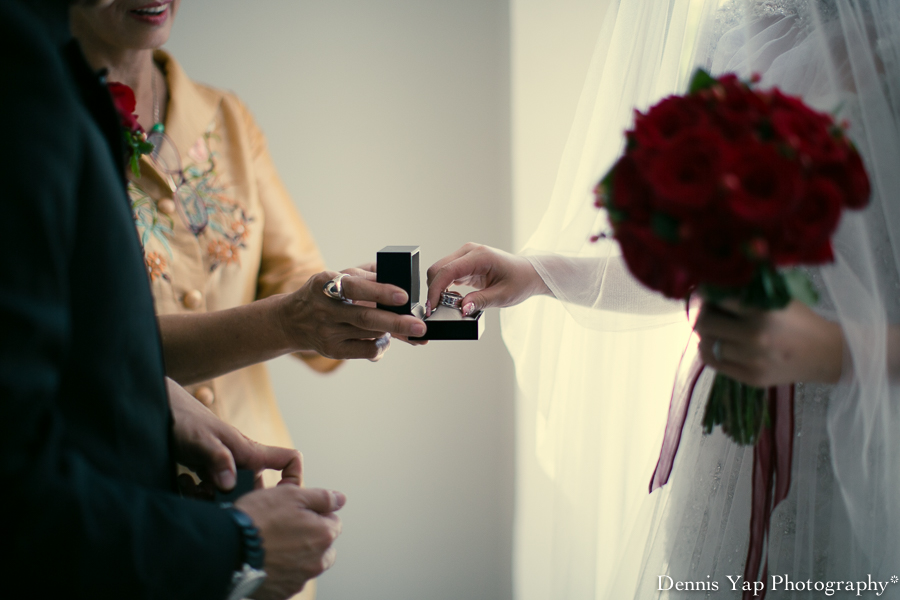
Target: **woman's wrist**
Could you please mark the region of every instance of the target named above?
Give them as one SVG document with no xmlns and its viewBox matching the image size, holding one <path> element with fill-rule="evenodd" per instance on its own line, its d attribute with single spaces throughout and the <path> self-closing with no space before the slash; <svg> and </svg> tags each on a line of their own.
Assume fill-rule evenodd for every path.
<svg viewBox="0 0 900 600">
<path fill-rule="evenodd" d="M 298 315 L 302 312 L 301 304 L 306 301 L 299 296 L 299 292 L 281 294 L 270 298 L 274 303 L 271 312 L 272 327 L 276 330 L 285 353 L 315 352 L 306 336 L 302 334 L 300 324 L 304 319 Z"/>
<path fill-rule="evenodd" d="M 534 263 L 527 257 L 521 257 L 523 261 L 523 271 L 528 278 L 529 284 L 528 289 L 530 290 L 529 297 L 539 295 L 547 295 L 555 298 L 555 295 L 537 270 Z"/>
<path fill-rule="evenodd" d="M 818 369 L 817 376 L 813 379 L 829 383 L 837 383 L 841 380 L 844 368 L 844 350 L 845 342 L 842 329 L 837 323 L 827 321 L 822 328 L 823 337 L 818 345 L 818 359 L 815 365 Z"/>
</svg>

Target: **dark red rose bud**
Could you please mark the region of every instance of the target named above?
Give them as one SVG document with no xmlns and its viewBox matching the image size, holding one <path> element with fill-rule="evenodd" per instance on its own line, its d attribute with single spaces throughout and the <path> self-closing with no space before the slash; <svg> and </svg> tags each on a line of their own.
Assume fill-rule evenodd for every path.
<svg viewBox="0 0 900 600">
<path fill-rule="evenodd" d="M 789 160 L 782 156 L 770 145 L 758 144 L 749 148 L 733 149 L 729 152 L 728 163 L 730 172 L 740 183 L 728 196 L 727 201 L 732 213 L 747 223 L 765 227 L 771 227 L 783 221 L 786 216 L 795 210 L 803 191 L 803 183 L 799 166 L 796 162 Z"/>
<path fill-rule="evenodd" d="M 843 195 L 839 187 L 832 181 L 824 177 L 816 177 L 805 185 L 805 192 L 796 210 L 787 217 L 779 233 L 773 241 L 773 257 L 777 266 L 785 266 L 797 264 L 819 264 L 823 255 L 822 245 L 829 240 L 836 229 L 841 215 Z"/>
<path fill-rule="evenodd" d="M 714 130 L 705 128 L 693 131 L 687 131 L 673 140 L 664 151 L 659 153 L 649 161 L 648 179 L 657 198 L 656 207 L 676 215 L 682 215 L 705 207 L 712 201 L 718 190 L 722 175 L 723 140 Z"/>
<path fill-rule="evenodd" d="M 661 292 L 670 298 L 685 298 L 696 288 L 697 282 L 692 279 L 686 266 L 678 260 L 679 250 L 677 246 L 662 241 L 645 227 L 630 225 L 622 225 L 616 231 L 615 237 L 619 242 L 625 262 L 636 279 L 651 289 Z"/>
<path fill-rule="evenodd" d="M 822 169 L 822 173 L 828 176 L 837 184 L 844 194 L 844 203 L 846 207 L 853 209 L 864 208 L 868 204 L 871 193 L 870 181 L 859 153 L 854 149 L 849 149 L 846 160 L 842 163 L 830 165 Z"/>
<path fill-rule="evenodd" d="M 721 226 L 724 221 L 709 219 L 696 232 L 691 241 L 684 250 L 686 263 L 690 266 L 690 275 L 703 284 L 732 287 L 746 284 L 751 280 L 756 267 L 755 261 L 751 260 L 746 254 L 742 240 L 746 239 L 746 233 L 740 229 Z"/>
<path fill-rule="evenodd" d="M 673 97 L 665 99 L 653 107 L 644 116 L 636 112 L 636 118 L 634 132 L 634 138 L 638 146 L 643 148 L 662 149 L 672 140 L 684 131 L 695 128 L 704 122 L 704 114 L 695 98 Z"/>
<path fill-rule="evenodd" d="M 652 206 L 653 196 L 651 189 L 641 175 L 634 160 L 629 155 L 625 155 L 619 160 L 614 168 L 612 182 L 612 194 L 606 197 L 606 204 L 620 211 L 627 213 L 636 221 L 648 222 Z"/>
<path fill-rule="evenodd" d="M 784 97 L 792 102 L 783 101 L 780 105 L 773 108 L 770 119 L 774 133 L 802 155 L 810 157 L 814 161 L 842 161 L 846 155 L 846 148 L 838 142 L 831 133 L 833 122 L 829 116 L 811 111 L 804 106 L 801 110 L 789 97 Z"/>
<path fill-rule="evenodd" d="M 143 130 L 138 121 L 134 111 L 136 107 L 136 100 L 133 90 L 127 85 L 116 82 L 109 82 L 107 85 L 112 96 L 114 105 L 119 115 L 121 126 L 133 132 L 139 132 Z"/>
</svg>

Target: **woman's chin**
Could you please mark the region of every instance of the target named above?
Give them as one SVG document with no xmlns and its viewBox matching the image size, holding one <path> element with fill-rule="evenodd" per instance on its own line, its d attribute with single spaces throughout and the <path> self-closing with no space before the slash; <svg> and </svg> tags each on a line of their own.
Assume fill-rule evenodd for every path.
<svg viewBox="0 0 900 600">
<path fill-rule="evenodd" d="M 125 28 L 117 35 L 113 44 L 122 48 L 132 50 L 155 49 L 164 45 L 168 40 L 171 31 L 172 19 L 168 18 L 160 25 L 151 25 L 140 20 L 129 18 Z"/>
</svg>

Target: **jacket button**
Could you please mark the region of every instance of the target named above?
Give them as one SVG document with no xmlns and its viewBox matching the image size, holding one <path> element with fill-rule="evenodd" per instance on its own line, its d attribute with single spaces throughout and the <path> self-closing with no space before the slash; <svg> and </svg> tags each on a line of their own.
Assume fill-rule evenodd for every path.
<svg viewBox="0 0 900 600">
<path fill-rule="evenodd" d="M 206 386 L 202 386 L 197 389 L 194 394 L 195 398 L 203 404 L 209 408 L 215 401 L 215 396 L 213 391 L 210 387 Z"/>
<path fill-rule="evenodd" d="M 184 295 L 183 302 L 185 307 L 192 310 L 200 307 L 203 299 L 202 293 L 198 290 L 193 290 L 188 292 Z"/>
<path fill-rule="evenodd" d="M 158 211 L 166 215 L 171 215 L 175 213 L 176 207 L 174 200 L 169 198 L 164 198 L 159 200 L 157 204 Z"/>
</svg>

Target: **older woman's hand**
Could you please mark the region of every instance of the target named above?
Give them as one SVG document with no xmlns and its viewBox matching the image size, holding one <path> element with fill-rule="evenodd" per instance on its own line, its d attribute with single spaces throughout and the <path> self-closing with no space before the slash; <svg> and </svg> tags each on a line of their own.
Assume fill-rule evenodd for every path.
<svg viewBox="0 0 900 600">
<path fill-rule="evenodd" d="M 794 300 L 782 310 L 763 311 L 745 308 L 731 301 L 720 305 L 704 302 L 695 329 L 701 339 L 700 352 L 705 363 L 720 372 L 742 382 L 760 387 L 765 387 L 803 381 L 834 383 L 840 378 L 842 368 L 843 336 L 840 326 L 819 316 L 803 303 Z"/>
<path fill-rule="evenodd" d="M 403 305 L 408 299 L 407 293 L 397 286 L 377 283 L 375 273 L 361 269 L 347 269 L 341 282 L 344 295 L 350 303 L 327 297 L 323 292 L 324 285 L 339 273 L 326 271 L 313 276 L 298 291 L 284 296 L 279 313 L 282 327 L 294 351 L 314 351 L 324 356 L 341 359 L 364 358 L 376 361 L 389 346 L 391 335 L 403 338 L 424 336 L 426 329 L 424 321 L 408 315 L 400 315 L 375 308 L 376 303 L 392 306 Z"/>
<path fill-rule="evenodd" d="M 534 295 L 547 294 L 549 290 L 530 262 L 525 258 L 483 245 L 468 243 L 452 254 L 434 263 L 427 271 L 428 293 L 427 312 L 440 303 L 440 293 L 453 284 L 467 285 L 479 289 L 466 295 L 462 300 L 463 313 L 467 315 L 492 307 L 505 307 L 520 303 Z"/>
</svg>

